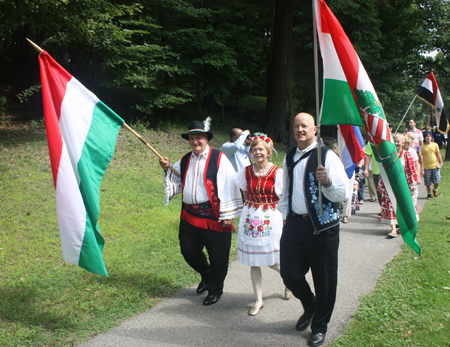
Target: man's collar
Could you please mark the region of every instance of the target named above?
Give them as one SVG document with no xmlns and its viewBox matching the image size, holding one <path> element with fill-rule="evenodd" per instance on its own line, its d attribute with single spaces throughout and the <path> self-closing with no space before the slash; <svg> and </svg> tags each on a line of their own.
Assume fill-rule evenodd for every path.
<svg viewBox="0 0 450 347">
<path fill-rule="evenodd" d="M 307 149 L 301 150 L 299 149 L 297 145 L 296 152 L 299 153 L 300 155 L 304 155 L 303 154 L 308 152 L 315 148 L 317 145 L 317 141 L 314 141 L 311 145 L 306 148 Z"/>
<path fill-rule="evenodd" d="M 205 149 L 200 155 L 200 157 L 204 156 L 202 157 L 207 158 L 210 150 L 210 148 L 208 144 Z M 197 158 L 197 157 L 193 151 L 192 152 L 192 156 L 196 158 Z"/>
</svg>

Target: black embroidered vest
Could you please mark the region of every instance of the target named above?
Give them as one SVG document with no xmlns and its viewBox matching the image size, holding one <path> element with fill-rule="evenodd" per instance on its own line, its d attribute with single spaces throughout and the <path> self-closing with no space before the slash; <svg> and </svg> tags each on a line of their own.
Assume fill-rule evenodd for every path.
<svg viewBox="0 0 450 347">
<path fill-rule="evenodd" d="M 286 154 L 286 162 L 290 181 L 289 194 L 289 212 L 292 212 L 292 201 L 293 185 L 292 183 L 294 179 L 302 179 L 302 177 L 294 177 L 294 166 L 302 160 L 308 160 L 303 177 L 305 198 L 308 211 L 310 217 L 315 231 L 314 234 L 318 234 L 322 231 L 340 223 L 339 210 L 339 202 L 330 202 L 322 193 L 322 217 L 319 219 L 319 201 L 318 182 L 314 176 L 318 166 L 317 147 L 306 153 L 298 160 L 294 163 L 294 157 L 297 147 L 291 147 Z M 325 147 L 321 147 L 321 157 L 322 165 L 324 165 L 327 153 L 330 150 Z"/>
</svg>

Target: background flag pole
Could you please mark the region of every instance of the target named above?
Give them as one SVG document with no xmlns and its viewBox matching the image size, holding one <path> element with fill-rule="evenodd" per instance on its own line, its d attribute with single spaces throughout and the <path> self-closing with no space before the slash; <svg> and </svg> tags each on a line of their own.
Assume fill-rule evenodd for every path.
<svg viewBox="0 0 450 347">
<path fill-rule="evenodd" d="M 397 134 L 397 132 L 399 128 L 407 114 L 411 107 L 417 96 L 417 94 L 416 94 L 413 99 L 404 115 L 399 124 L 394 134 Z"/>
</svg>

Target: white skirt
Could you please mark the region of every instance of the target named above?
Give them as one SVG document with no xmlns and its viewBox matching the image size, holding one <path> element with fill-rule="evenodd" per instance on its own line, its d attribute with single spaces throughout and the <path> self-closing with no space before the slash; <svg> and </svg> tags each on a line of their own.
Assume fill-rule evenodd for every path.
<svg viewBox="0 0 450 347">
<path fill-rule="evenodd" d="M 238 261 L 246 265 L 253 266 L 271 266 L 280 263 L 280 241 L 282 230 L 282 214 L 278 211 L 274 211 L 270 209 L 264 212 L 260 206 L 257 210 L 244 206 L 241 216 L 239 224 L 237 241 L 238 253 Z M 262 226 L 264 226 L 264 230 L 261 230 Z M 260 226 L 260 231 L 257 230 Z"/>
</svg>

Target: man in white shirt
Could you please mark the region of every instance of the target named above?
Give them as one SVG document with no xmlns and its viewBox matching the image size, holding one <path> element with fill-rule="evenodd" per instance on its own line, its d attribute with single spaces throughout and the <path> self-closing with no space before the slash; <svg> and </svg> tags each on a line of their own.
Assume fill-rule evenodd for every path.
<svg viewBox="0 0 450 347">
<path fill-rule="evenodd" d="M 250 134 L 249 130 L 242 131 L 242 129 L 237 128 L 233 128 L 230 133 L 230 140 L 222 145 L 221 151 L 225 153 L 228 158 L 233 166 L 236 172 L 240 171 L 240 170 L 249 165 L 250 165 L 250 161 L 248 157 L 249 150 L 251 142 L 248 138 Z"/>
<path fill-rule="evenodd" d="M 416 128 L 416 122 L 412 119 L 410 119 L 408 124 L 408 128 L 405 132 L 405 134 L 409 132 L 415 133 L 414 134 L 415 138 L 414 140 L 414 144 L 418 144 L 420 147 L 423 143 L 423 139 L 424 140 L 422 131 Z"/>
<path fill-rule="evenodd" d="M 242 203 L 240 192 L 231 178 L 235 173 L 234 169 L 224 153 L 209 147 L 208 142 L 213 136 L 205 127 L 203 122 L 193 121 L 188 132 L 181 136 L 189 141 L 192 152 L 188 153 L 179 161 L 173 165 L 173 169 L 180 173 L 181 179 L 170 168 L 169 160 L 165 157 L 159 161 L 165 172 L 164 176 L 166 196 L 166 206 L 174 195 L 182 192 L 182 209 L 179 230 L 179 235 L 181 252 L 187 263 L 201 275 L 201 280 L 197 288 L 198 295 L 208 290 L 208 294 L 202 304 L 211 306 L 219 300 L 223 292 L 224 281 L 228 270 L 229 254 L 231 243 L 231 233 L 234 229 L 232 225 L 232 219 L 240 214 Z M 209 262 L 203 251 L 203 247 L 208 250 Z"/>
<path fill-rule="evenodd" d="M 341 161 L 335 153 L 325 147 L 318 147 L 315 135 L 317 127 L 312 116 L 306 113 L 299 113 L 294 120 L 294 135 L 298 145 L 288 150 L 283 163 L 283 179 L 284 185 L 282 195 L 277 207 L 283 215 L 284 225 L 280 246 L 280 261 L 281 275 L 285 284 L 302 303 L 304 310 L 296 325 L 296 330 L 303 331 L 311 325 L 312 333 L 308 341 L 308 346 L 321 346 L 324 342 L 328 324 L 335 304 L 337 284 L 337 268 L 340 218 L 339 213 L 339 202 L 349 199 L 348 179 Z M 313 277 L 316 296 L 315 297 L 304 275 L 311 269 Z M 319 194 L 322 194 L 322 211 L 320 216 L 319 207 Z M 321 163 L 318 163 L 317 152 L 320 148 L 322 156 Z"/>
</svg>

